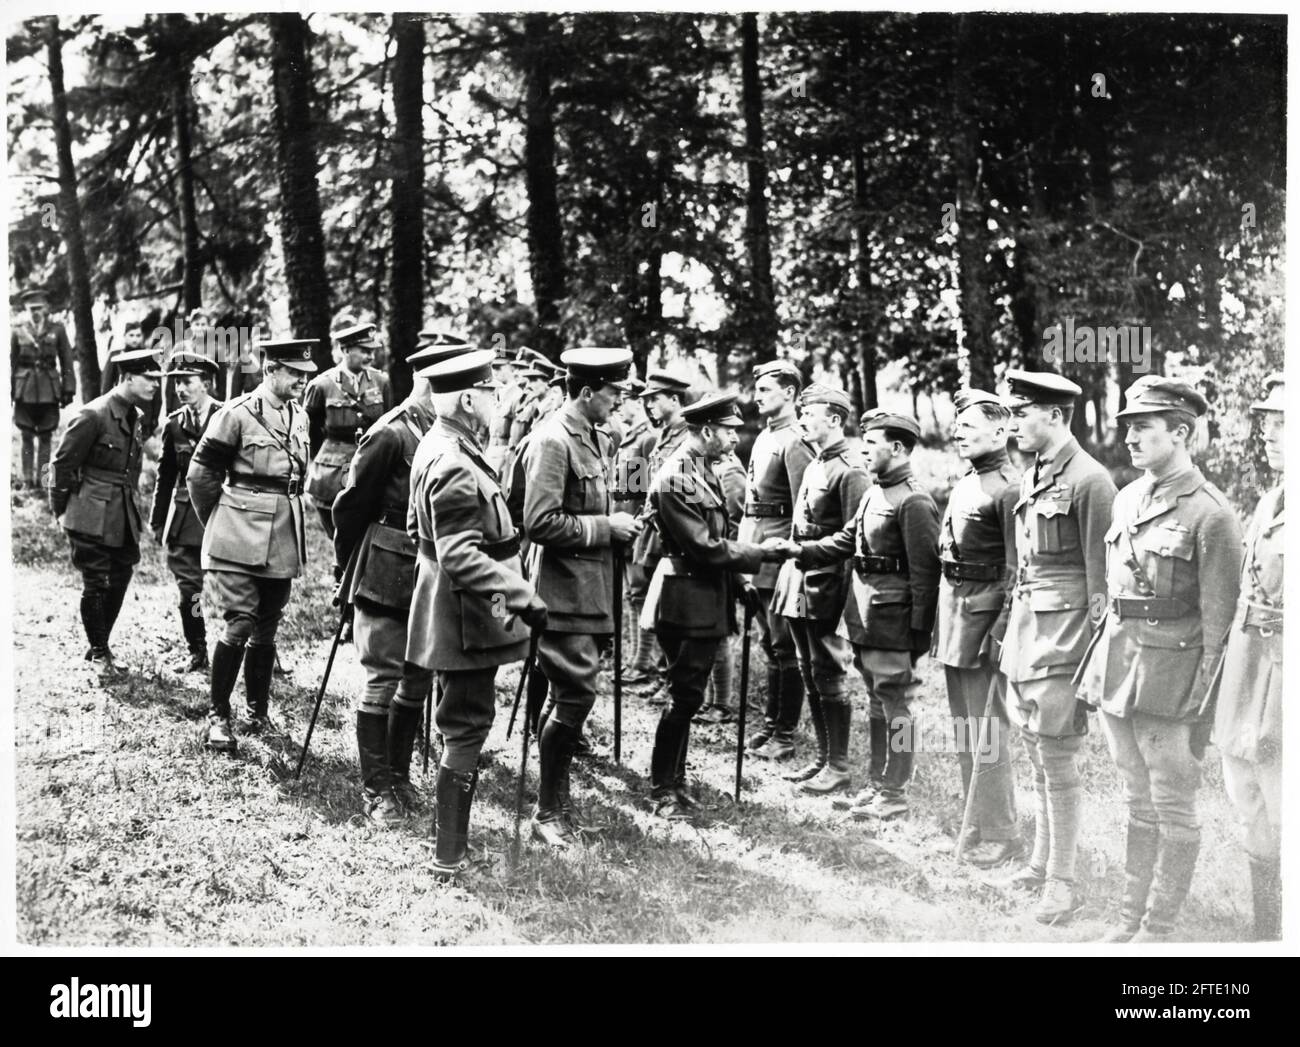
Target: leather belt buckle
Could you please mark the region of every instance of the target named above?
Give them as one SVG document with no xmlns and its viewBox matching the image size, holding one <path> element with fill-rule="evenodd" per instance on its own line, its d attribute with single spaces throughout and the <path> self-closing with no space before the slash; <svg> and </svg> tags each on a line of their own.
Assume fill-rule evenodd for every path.
<svg viewBox="0 0 1300 1047">
<path fill-rule="evenodd" d="M 300 495 L 301 490 L 301 481 L 299 477 L 293 476 L 286 482 L 286 494 L 291 497 Z"/>
</svg>

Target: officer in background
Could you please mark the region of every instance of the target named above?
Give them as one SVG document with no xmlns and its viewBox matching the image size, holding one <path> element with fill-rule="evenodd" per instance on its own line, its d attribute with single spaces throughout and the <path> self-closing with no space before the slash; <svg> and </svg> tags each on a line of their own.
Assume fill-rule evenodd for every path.
<svg viewBox="0 0 1300 1047">
<path fill-rule="evenodd" d="M 20 297 L 27 310 L 27 319 L 14 324 L 11 336 L 11 398 L 14 421 L 21 434 L 22 483 L 29 487 L 37 487 L 46 482 L 44 475 L 50 459 L 52 435 L 59 425 L 61 408 L 73 403 L 77 391 L 74 356 L 64 325 L 49 319 L 47 293 L 37 287 L 23 292 Z"/>
<path fill-rule="evenodd" d="M 847 602 L 844 617 L 855 660 L 869 696 L 869 763 L 867 784 L 854 796 L 848 815 L 857 820 L 888 820 L 908 813 L 906 790 L 911 777 L 915 747 L 911 706 L 921 684 L 915 665 L 930 648 L 936 610 L 939 572 L 938 542 L 939 514 L 935 502 L 913 477 L 910 456 L 920 438 L 920 425 L 912 417 L 876 410 L 861 416 L 867 467 L 876 480 L 847 526 L 828 537 L 801 543 L 796 563 L 806 571 L 851 559 L 853 599 Z"/>
<path fill-rule="evenodd" d="M 802 385 L 798 370 L 788 361 L 779 360 L 755 367 L 754 399 L 760 416 L 767 423 L 754 441 L 749 460 L 749 489 L 739 535 L 742 541 L 760 543 L 769 538 L 790 538 L 793 503 L 798 494 L 805 470 L 816 454 L 796 424 L 796 404 Z M 767 699 L 763 727 L 750 738 L 747 746 L 760 758 L 787 759 L 795 753 L 793 738 L 803 707 L 803 681 L 787 619 L 770 607 L 779 568 L 766 564 L 753 579 L 765 608 L 758 617 L 761 645 L 767 661 Z"/>
<path fill-rule="evenodd" d="M 1035 772 L 1035 841 L 1028 866 L 1003 882 L 1005 886 L 1041 890 L 1034 914 L 1041 923 L 1054 924 L 1069 920 L 1078 906 L 1073 884 L 1083 788 L 1076 757 L 1087 730 L 1087 706 L 1078 700 L 1072 680 L 1106 604 L 1106 535 L 1111 523 L 1115 487 L 1106 468 L 1081 449 L 1069 428 L 1080 386 L 1053 373 L 1008 370 L 1012 432 L 1021 451 L 1035 456 L 1033 468 L 1025 473 L 1016 507 L 1017 573 L 1000 665 L 1008 681 L 1008 715 L 1021 733 Z"/>
<path fill-rule="evenodd" d="M 583 724 L 595 701 L 600 645 L 612 633 L 613 543 L 628 544 L 641 531 L 641 521 L 627 513 L 612 511 L 607 480 L 614 449 L 599 428 L 620 400 L 633 355 L 629 349 L 584 347 L 566 351 L 561 358 L 567 369 L 566 405 L 538 428 L 524 456 L 527 474 L 524 519 L 530 542 L 528 572 L 548 610 L 548 623 L 539 645 L 538 662 L 548 682 L 554 709 L 539 737 L 540 777 L 537 807 L 531 822 L 534 835 L 551 847 L 564 848 L 574 843 L 581 828 L 569 797 L 570 766 Z"/>
<path fill-rule="evenodd" d="M 1080 696 L 1101 707 L 1102 724 L 1112 756 L 1124 780 L 1129 812 L 1124 893 L 1119 920 L 1103 941 L 1159 942 L 1167 940 L 1190 886 L 1201 839 L 1194 800 L 1211 725 L 1203 704 L 1236 605 L 1241 557 L 1241 530 L 1225 496 L 1205 479 L 1190 457 L 1197 421 L 1208 409 L 1206 399 L 1187 383 L 1159 376 L 1144 376 L 1126 390 L 1127 406 L 1115 416 L 1128 424 L 1125 439 L 1134 466 L 1145 472 L 1119 492 L 1113 503 L 1113 522 L 1106 534 L 1108 604 L 1096 638 L 1080 670 Z"/>
<path fill-rule="evenodd" d="M 723 640 L 736 629 L 734 602 L 745 586 L 750 601 L 757 601 L 757 592 L 738 572 L 757 571 L 765 553 L 756 545 L 729 540 L 725 496 L 712 466 L 735 449 L 742 420 L 736 408 L 736 394 L 713 394 L 683 409 L 681 417 L 689 436 L 656 474 L 649 497 L 650 514 L 660 535 L 660 557 L 648 592 L 645 616 L 652 624 L 668 660 L 667 678 L 671 702 L 660 717 L 651 758 L 651 798 L 656 816 L 671 820 L 687 819 L 696 802 L 686 790 L 687 751 L 692 718 L 702 705 L 705 687 Z"/>
<path fill-rule="evenodd" d="M 183 633 L 190 654 L 189 661 L 178 666 L 176 672 L 206 672 L 209 667 L 205 621 L 202 608 L 203 572 L 200 560 L 205 528 L 191 504 L 185 479 L 193 452 L 220 405 L 211 395 L 222 374 L 219 366 L 207 357 L 191 351 L 184 344 L 171 355 L 167 373 L 181 406 L 169 413 L 163 432 L 150 524 L 154 540 L 166 548 L 167 565 L 177 583 L 180 595 L 180 614 Z"/>
<path fill-rule="evenodd" d="M 367 818 L 383 826 L 398 824 L 417 802 L 408 772 L 425 699 L 432 681 L 430 672 L 406 661 L 408 617 L 416 578 L 417 543 L 407 530 L 412 463 L 421 440 L 434 423 L 434 409 L 427 371 L 435 364 L 471 352 L 473 347 L 460 335 L 422 334 L 422 341 L 435 343 L 416 350 L 406 358 L 413 374 L 412 392 L 403 402 L 377 420 L 359 441 L 346 484 L 333 504 L 335 576 L 343 585 L 341 604 L 354 608 L 354 643 L 367 680 L 356 709 L 356 735 Z"/>
<path fill-rule="evenodd" d="M 387 375 L 369 365 L 378 346 L 374 338 L 375 324 L 365 323 L 339 330 L 334 337 L 343 361 L 315 377 L 307 387 L 303 406 L 310 424 L 312 458 L 307 489 L 327 534 L 333 535 L 332 505 L 346 478 L 359 436 L 392 407 L 391 387 Z"/>
<path fill-rule="evenodd" d="M 153 353 L 146 349 L 118 355 L 121 380 L 113 390 L 84 404 L 65 432 L 53 460 L 50 508 L 68 535 L 73 565 L 82 575 L 81 619 L 90 645 L 86 658 L 105 672 L 118 670 L 108 644 L 139 557 L 140 512 L 135 499 L 140 473 L 144 438 L 139 419 L 144 407 L 159 394 L 160 371 Z"/>
<path fill-rule="evenodd" d="M 549 381 L 554 371 L 546 357 L 540 353 L 525 347 L 518 354 L 515 366 L 520 369 L 518 377 L 522 390 L 518 399 L 509 431 L 508 448 L 510 455 L 517 457 L 521 456 L 520 445 L 525 436 L 534 428 L 541 405 L 547 394 Z"/>
<path fill-rule="evenodd" d="M 955 397 L 954 447 L 970 467 L 951 490 L 941 529 L 941 576 L 936 631 L 936 656 L 944 668 L 949 707 L 953 717 L 963 794 L 971 789 L 973 760 L 980 760 L 969 843 L 962 858 L 983 869 L 1021 857 L 1023 849 L 1016 816 L 1010 750 L 1011 731 L 1006 712 L 1006 681 L 998 667 L 998 652 L 1007 624 L 1009 579 L 1016 562 L 1014 509 L 1020 493 L 1021 472 L 1011 463 L 1007 449 L 1011 413 L 996 395 L 982 390 L 962 389 Z M 981 727 L 985 736 L 983 748 L 978 746 Z"/>
<path fill-rule="evenodd" d="M 515 414 L 522 392 L 521 383 L 517 380 L 518 370 L 514 365 L 514 359 L 502 346 L 497 350 L 492 366 L 494 380 L 497 384 L 498 403 L 493 419 L 486 455 L 489 463 L 498 475 L 504 477 L 507 458 L 510 452 L 509 440 Z"/>
<path fill-rule="evenodd" d="M 301 574 L 306 558 L 302 495 L 309 448 L 307 417 L 296 401 L 315 365 L 311 359 L 316 339 L 261 342 L 264 380 L 256 389 L 225 404 L 210 422 L 192 456 L 187 476 L 191 503 L 205 527 L 201 562 L 211 594 L 225 621 L 224 636 L 215 644 L 210 675 L 211 699 L 207 744 L 213 750 L 233 752 L 237 745 L 231 724 L 230 697 L 243 664 L 249 715 L 243 729 L 254 734 L 268 729 L 270 688 L 275 660 L 275 636 L 290 595 L 292 580 Z"/>
<path fill-rule="evenodd" d="M 787 780 L 801 783 L 800 791 L 813 794 L 826 794 L 848 788 L 850 781 L 848 754 L 852 709 L 846 681 L 852 654 L 848 639 L 839 630 L 850 585 L 849 565 L 843 561 L 806 571 L 789 561 L 779 573 L 771 608 L 785 618 L 794 642 L 818 747 L 817 756 L 804 767 L 784 776 Z M 819 452 L 805 470 L 793 512 L 792 540 L 771 537 L 763 543 L 797 556 L 801 542 L 816 541 L 844 530 L 853 520 L 871 481 L 861 455 L 847 446 L 843 430 L 853 408 L 845 392 L 813 384 L 801 394 L 800 428 L 806 441 Z"/>
<path fill-rule="evenodd" d="M 547 627 L 546 608 L 521 570 L 518 538 L 477 434 L 489 427 L 496 404 L 490 349 L 460 354 L 422 370 L 431 385 L 436 420 L 420 442 L 411 469 L 409 524 L 418 543 L 418 566 L 409 620 L 406 659 L 439 675 L 440 692 L 435 721 L 445 743 L 436 785 L 436 874 L 452 878 L 467 866 L 469 816 L 478 778 L 478 759 L 495 714 L 494 682 L 498 667 L 525 658 L 530 632 Z"/>
<path fill-rule="evenodd" d="M 680 414 L 688 402 L 689 382 L 665 370 L 648 371 L 645 386 L 640 395 L 648 415 L 657 418 L 659 423 L 654 444 L 648 458 L 645 481 L 647 493 L 652 488 L 659 469 L 688 439 L 687 427 Z M 668 701 L 666 683 L 662 683 L 657 665 L 653 631 L 646 629 L 639 634 L 634 660 L 623 676 L 623 682 L 633 688 L 644 688 L 652 705 Z M 630 557 L 647 579 L 653 574 L 660 554 L 658 533 L 651 527 L 645 527 L 638 536 Z"/>
<path fill-rule="evenodd" d="M 1206 704 L 1214 710 L 1214 740 L 1223 757 L 1225 787 L 1238 821 L 1250 868 L 1253 905 L 1253 937 L 1264 942 L 1281 937 L 1282 888 L 1280 862 L 1282 785 L 1282 729 L 1284 506 L 1284 458 L 1285 378 L 1281 372 L 1265 379 L 1263 399 L 1252 404 L 1252 411 L 1262 416 L 1262 437 L 1270 469 L 1277 473 L 1277 486 L 1263 494 L 1247 530 L 1238 604 L 1226 641 L 1221 670 Z"/>
</svg>

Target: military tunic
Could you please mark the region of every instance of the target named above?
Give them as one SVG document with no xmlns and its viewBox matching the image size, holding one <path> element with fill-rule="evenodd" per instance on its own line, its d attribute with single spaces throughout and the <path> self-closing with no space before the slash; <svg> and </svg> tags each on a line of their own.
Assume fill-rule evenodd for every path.
<svg viewBox="0 0 1300 1047">
<path fill-rule="evenodd" d="M 417 544 L 407 531 L 412 464 L 420 441 L 435 421 L 431 406 L 417 398 L 409 398 L 381 417 L 363 436 L 350 465 L 348 481 L 333 504 L 335 563 L 351 568 L 344 575 L 343 603 L 354 605 L 354 643 L 368 679 L 359 710 L 376 713 L 385 712 L 396 693 L 414 707 L 422 703 L 428 684 L 427 673 L 405 673 L 408 616 L 415 584 Z"/>
<path fill-rule="evenodd" d="M 58 427 L 60 406 L 72 402 L 76 394 L 76 380 L 74 355 L 64 325 L 47 318 L 38 330 L 29 320 L 14 324 L 11 336 L 11 399 L 13 404 L 15 423 L 21 430 L 38 433 L 51 433 Z"/>
<path fill-rule="evenodd" d="M 1262 496 L 1244 539 L 1245 553 L 1240 579 L 1240 596 L 1226 640 L 1221 670 L 1208 701 L 1214 712 L 1214 740 L 1223 757 L 1225 786 L 1237 816 L 1247 852 L 1257 861 L 1277 861 L 1280 849 L 1282 784 L 1282 726 L 1284 628 L 1284 488 L 1280 486 Z"/>
<path fill-rule="evenodd" d="M 358 430 L 365 431 L 392 406 L 391 389 L 387 375 L 370 366 L 355 374 L 340 364 L 319 374 L 308 385 L 302 402 L 310 423 L 310 435 L 313 454 L 306 492 L 321 511 L 328 514 L 347 477 L 347 472 L 356 449 Z"/>
<path fill-rule="evenodd" d="M 200 556 L 205 528 L 192 506 L 185 478 L 194 450 L 220 405 L 210 398 L 200 412 L 189 406 L 183 406 L 170 413 L 164 427 L 150 522 L 151 529 L 160 534 L 167 551 L 168 566 L 178 583 L 183 601 L 190 601 L 192 611 L 204 584 Z"/>
<path fill-rule="evenodd" d="M 689 430 L 685 422 L 680 418 L 671 425 L 657 431 L 657 439 L 649 456 L 645 480 L 647 493 L 653 489 L 658 473 L 666 463 L 688 440 Z M 652 527 L 645 527 L 634 542 L 631 559 L 649 573 L 653 572 L 661 552 L 658 532 Z"/>
<path fill-rule="evenodd" d="M 1086 733 L 1086 716 L 1078 713 L 1072 678 L 1084 654 L 1095 623 L 1106 602 L 1105 548 L 1116 490 L 1108 472 L 1070 436 L 1050 460 L 1040 458 L 1034 469 L 1025 472 L 1016 506 L 1017 571 L 1000 666 L 1013 688 L 1008 710 L 1012 723 L 1038 734 L 1058 738 Z"/>
</svg>

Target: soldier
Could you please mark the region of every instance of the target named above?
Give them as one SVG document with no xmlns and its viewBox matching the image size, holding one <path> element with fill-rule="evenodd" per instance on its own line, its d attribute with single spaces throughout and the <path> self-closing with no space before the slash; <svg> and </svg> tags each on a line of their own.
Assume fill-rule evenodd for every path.
<svg viewBox="0 0 1300 1047">
<path fill-rule="evenodd" d="M 77 389 L 73 353 L 64 325 L 48 318 L 48 298 L 45 291 L 33 287 L 20 295 L 27 310 L 27 319 L 14 324 L 11 336 L 11 397 L 14 421 L 21 433 L 22 483 L 30 488 L 45 484 L 46 468 L 50 460 L 52 435 L 59 425 L 61 408 L 73 403 Z"/>
<path fill-rule="evenodd" d="M 1002 882 L 1007 886 L 1042 890 L 1033 914 L 1040 922 L 1053 924 L 1069 920 L 1077 906 L 1073 884 L 1082 789 L 1076 757 L 1087 729 L 1087 706 L 1078 701 L 1072 680 L 1106 602 L 1105 547 L 1116 489 L 1106 469 L 1081 449 L 1069 428 L 1080 386 L 1053 373 L 1008 370 L 1012 432 L 1021 451 L 1035 455 L 1034 468 L 1024 474 L 1016 507 L 1017 572 L 1000 666 L 1008 681 L 1008 715 L 1023 737 L 1035 774 L 1035 841 L 1028 866 Z"/>
<path fill-rule="evenodd" d="M 237 744 L 231 725 L 230 697 L 243 665 L 249 717 L 242 727 L 253 734 L 270 728 L 269 705 L 277 629 L 290 595 L 292 580 L 300 575 L 306 559 L 302 493 L 310 440 L 305 412 L 294 402 L 316 367 L 311 358 L 317 339 L 262 342 L 264 381 L 254 390 L 225 404 L 209 424 L 191 458 L 187 479 L 191 502 L 206 530 L 200 559 L 210 591 L 225 620 L 224 634 L 213 649 L 210 680 L 211 696 L 207 745 L 217 751 L 235 752 Z"/>
<path fill-rule="evenodd" d="M 953 717 L 963 794 L 971 789 L 973 760 L 980 760 L 969 846 L 963 859 L 983 869 L 1018 858 L 1024 851 L 1017 824 L 1010 754 L 1010 727 L 1006 712 L 1006 680 L 998 668 L 997 655 L 1006 627 L 1009 578 L 1016 560 L 1014 515 L 1022 474 L 1011 462 L 1007 450 L 1010 412 L 997 396 L 981 390 L 964 389 L 955 398 L 954 442 L 958 455 L 969 463 L 971 469 L 954 484 L 943 518 L 940 549 L 942 574 L 939 591 L 936 654 L 944 669 L 950 711 Z M 985 735 L 984 747 L 977 746 L 981 726 Z"/>
<path fill-rule="evenodd" d="M 423 370 L 432 388 L 436 420 L 421 441 L 411 467 L 409 525 L 418 541 L 419 555 L 406 650 L 406 660 L 438 673 L 441 693 L 436 712 L 437 727 L 445 742 L 436 785 L 436 875 L 451 878 L 467 866 L 469 816 L 478 778 L 478 757 L 493 722 L 495 707 L 494 681 L 498 667 L 526 657 L 529 630 L 540 631 L 547 626 L 546 608 L 522 572 L 518 538 L 476 433 L 489 427 L 496 404 L 490 350 L 476 350 L 447 359 Z"/>
<path fill-rule="evenodd" d="M 659 425 L 654 445 L 646 462 L 644 483 L 647 493 L 652 489 L 656 475 L 672 454 L 687 441 L 687 425 L 681 418 L 682 409 L 688 402 L 689 382 L 667 371 L 647 371 L 646 384 L 640 396 L 648 414 L 658 419 Z M 624 683 L 633 687 L 643 687 L 650 695 L 650 704 L 661 704 L 667 700 L 666 684 L 661 684 L 656 659 L 653 631 L 647 629 L 639 631 L 635 658 L 623 678 Z M 647 579 L 652 576 L 659 559 L 659 538 L 653 528 L 645 528 L 639 535 L 630 557 Z"/>
<path fill-rule="evenodd" d="M 1189 447 L 1208 402 L 1195 388 L 1174 379 L 1146 375 L 1126 390 L 1127 406 L 1116 417 L 1127 421 L 1126 443 L 1134 465 L 1145 473 L 1120 491 L 1113 503 L 1113 523 L 1105 535 L 1109 602 L 1096 639 L 1080 669 L 1080 696 L 1101 707 L 1102 726 L 1113 758 L 1124 779 L 1129 812 L 1124 892 L 1119 923 L 1101 940 L 1147 942 L 1167 941 L 1193 876 L 1200 836 L 1194 801 L 1211 724 L 1204 701 L 1237 601 L 1241 532 L 1226 497 L 1204 478 L 1192 459 Z"/>
<path fill-rule="evenodd" d="M 175 669 L 180 673 L 207 671 L 209 667 L 205 621 L 201 604 L 203 572 L 200 560 L 205 528 L 190 503 L 189 491 L 184 479 L 194 450 L 219 406 L 211 394 L 220 377 L 220 368 L 215 362 L 184 347 L 172 354 L 167 373 L 182 405 L 168 415 L 163 435 L 150 522 L 154 541 L 166 547 L 167 564 L 179 587 L 182 630 L 191 657 Z"/>
<path fill-rule="evenodd" d="M 539 409 L 547 394 L 549 380 L 554 372 L 543 355 L 525 347 L 520 353 L 515 364 L 526 363 L 519 375 L 522 391 L 516 405 L 509 433 L 509 451 L 516 457 L 520 456 L 519 446 L 523 439 L 535 426 Z"/>
<path fill-rule="evenodd" d="M 554 709 L 539 737 L 540 783 L 532 833 L 549 846 L 564 848 L 574 843 L 581 828 L 569 797 L 569 770 L 581 729 L 595 699 L 601 640 L 612 633 L 612 544 L 630 542 L 641 531 L 641 521 L 624 512 L 611 512 L 607 480 L 613 448 L 595 427 L 606 420 L 620 398 L 633 354 L 628 349 L 581 348 L 565 351 L 567 403 L 537 430 L 526 452 L 527 476 L 524 517 L 530 541 L 528 573 L 548 609 L 549 621 L 539 646 L 539 664 L 548 681 Z"/>
<path fill-rule="evenodd" d="M 805 571 L 792 562 L 785 565 L 778 576 L 771 607 L 784 617 L 792 634 L 818 746 L 817 756 L 806 766 L 783 777 L 799 784 L 802 792 L 826 794 L 848 788 L 851 779 L 847 760 L 852 709 L 846 683 L 852 655 L 848 640 L 838 632 L 850 586 L 848 564 L 842 561 Z M 842 432 L 851 412 L 851 402 L 842 391 L 812 384 L 802 393 L 800 427 L 806 441 L 818 450 L 818 456 L 805 470 L 793 512 L 792 541 L 773 536 L 763 543 L 798 555 L 802 542 L 816 541 L 842 531 L 853 519 L 871 481 L 861 455 L 849 449 Z"/>
<path fill-rule="evenodd" d="M 143 436 L 139 421 L 140 412 L 158 393 L 161 374 L 154 355 L 148 348 L 118 355 L 121 380 L 113 390 L 84 404 L 65 432 L 53 461 L 50 508 L 68 534 L 73 566 L 82 574 L 81 618 L 90 646 L 85 658 L 107 672 L 118 671 L 108 644 L 139 556 L 140 513 L 134 497 L 140 476 Z"/>
<path fill-rule="evenodd" d="M 1284 545 L 1284 457 L 1285 379 L 1281 372 L 1265 379 L 1264 399 L 1253 404 L 1251 410 L 1262 415 L 1262 435 L 1269 467 L 1277 473 L 1278 485 L 1262 496 L 1246 534 L 1239 602 L 1227 636 L 1221 670 L 1206 704 L 1214 710 L 1214 740 L 1223 757 L 1225 787 L 1237 817 L 1250 866 L 1253 904 L 1253 937 L 1264 942 L 1281 937 L 1282 892 L 1280 862 L 1282 775 L 1283 573 Z"/>
<path fill-rule="evenodd" d="M 317 375 L 307 387 L 303 405 L 310 424 L 312 458 L 307 489 L 327 534 L 333 535 L 332 505 L 344 482 L 360 435 L 392 407 L 392 394 L 388 376 L 369 365 L 378 345 L 373 336 L 375 324 L 365 323 L 342 329 L 335 334 L 335 341 L 343 358 L 341 363 Z"/>
<path fill-rule="evenodd" d="M 652 802 L 656 816 L 671 820 L 687 819 L 696 802 L 686 790 L 686 762 L 691 720 L 703 703 L 705 686 L 723 641 L 736 629 L 734 602 L 743 590 L 756 609 L 759 594 L 739 572 L 756 572 L 765 555 L 758 545 L 729 540 L 725 498 L 713 466 L 738 445 L 737 427 L 743 424 L 736 407 L 736 395 L 717 393 L 683 409 L 680 420 L 687 426 L 688 438 L 655 475 L 649 498 L 650 513 L 661 536 L 660 557 L 650 587 L 644 616 L 651 621 L 668 661 L 667 675 L 670 703 L 659 719 L 651 761 Z M 775 561 L 779 552 L 766 554 Z"/>
<path fill-rule="evenodd" d="M 514 359 L 503 348 L 498 350 L 493 360 L 493 373 L 498 389 L 498 401 L 492 424 L 489 443 L 486 454 L 489 463 L 499 476 L 505 477 L 504 467 L 510 451 L 509 440 L 515 414 L 522 392 L 522 386 L 517 379 L 518 369 L 514 367 Z"/>
<path fill-rule="evenodd" d="M 939 513 L 932 498 L 913 477 L 910 456 L 921 434 L 918 422 L 908 416 L 876 410 L 861 416 L 867 467 L 876 480 L 845 527 L 826 537 L 800 542 L 796 563 L 806 571 L 853 559 L 853 599 L 846 604 L 844 617 L 856 664 L 869 696 L 869 778 L 849 806 L 850 818 L 888 820 L 908 814 L 906 791 L 911 775 L 915 748 L 911 704 L 921 686 L 915 665 L 930 647 L 937 600 Z"/>
<path fill-rule="evenodd" d="M 749 459 L 749 489 L 738 538 L 756 544 L 773 537 L 789 539 L 794 500 L 799 491 L 804 472 L 816 454 L 797 427 L 795 406 L 802 384 L 798 370 L 789 361 L 775 361 L 755 368 L 755 405 L 766 424 L 755 440 Z M 783 760 L 795 755 L 794 734 L 802 711 L 803 682 L 788 621 L 770 606 L 779 569 L 768 564 L 752 579 L 765 607 L 758 617 L 761 645 L 767 661 L 767 698 L 763 727 L 749 739 L 748 746 L 759 758 Z"/>
<path fill-rule="evenodd" d="M 116 364 L 116 359 L 119 352 L 131 352 L 145 347 L 144 332 L 143 325 L 137 320 L 126 324 L 123 330 L 123 347 L 110 353 L 101 372 L 100 394 L 107 393 L 119 383 L 120 377 Z M 142 431 L 147 439 L 155 433 L 164 407 L 164 401 L 168 400 L 168 391 L 165 384 L 161 394 L 143 408 L 140 419 Z"/>
<path fill-rule="evenodd" d="M 412 392 L 403 402 L 380 418 L 361 439 L 350 467 L 348 481 L 333 504 L 335 577 L 344 583 L 343 602 L 354 609 L 354 643 L 368 680 L 356 709 L 356 734 L 367 818 L 383 826 L 398 824 L 417 802 L 409 777 L 410 761 L 426 695 L 432 682 L 431 671 L 406 661 L 409 610 L 414 589 L 418 548 L 407 527 L 412 463 L 422 438 L 434 423 L 433 402 L 427 375 L 433 365 L 473 351 L 471 345 L 460 336 L 435 336 L 425 341 L 437 341 L 408 355 L 407 361 L 413 372 Z"/>
</svg>

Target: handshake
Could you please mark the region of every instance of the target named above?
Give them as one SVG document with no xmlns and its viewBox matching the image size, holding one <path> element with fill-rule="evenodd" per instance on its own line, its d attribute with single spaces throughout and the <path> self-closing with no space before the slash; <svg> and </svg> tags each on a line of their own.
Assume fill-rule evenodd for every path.
<svg viewBox="0 0 1300 1047">
<path fill-rule="evenodd" d="M 760 545 L 764 561 L 771 562 L 780 562 L 797 557 L 801 550 L 799 543 L 788 539 L 773 537 L 764 540 Z"/>
</svg>

